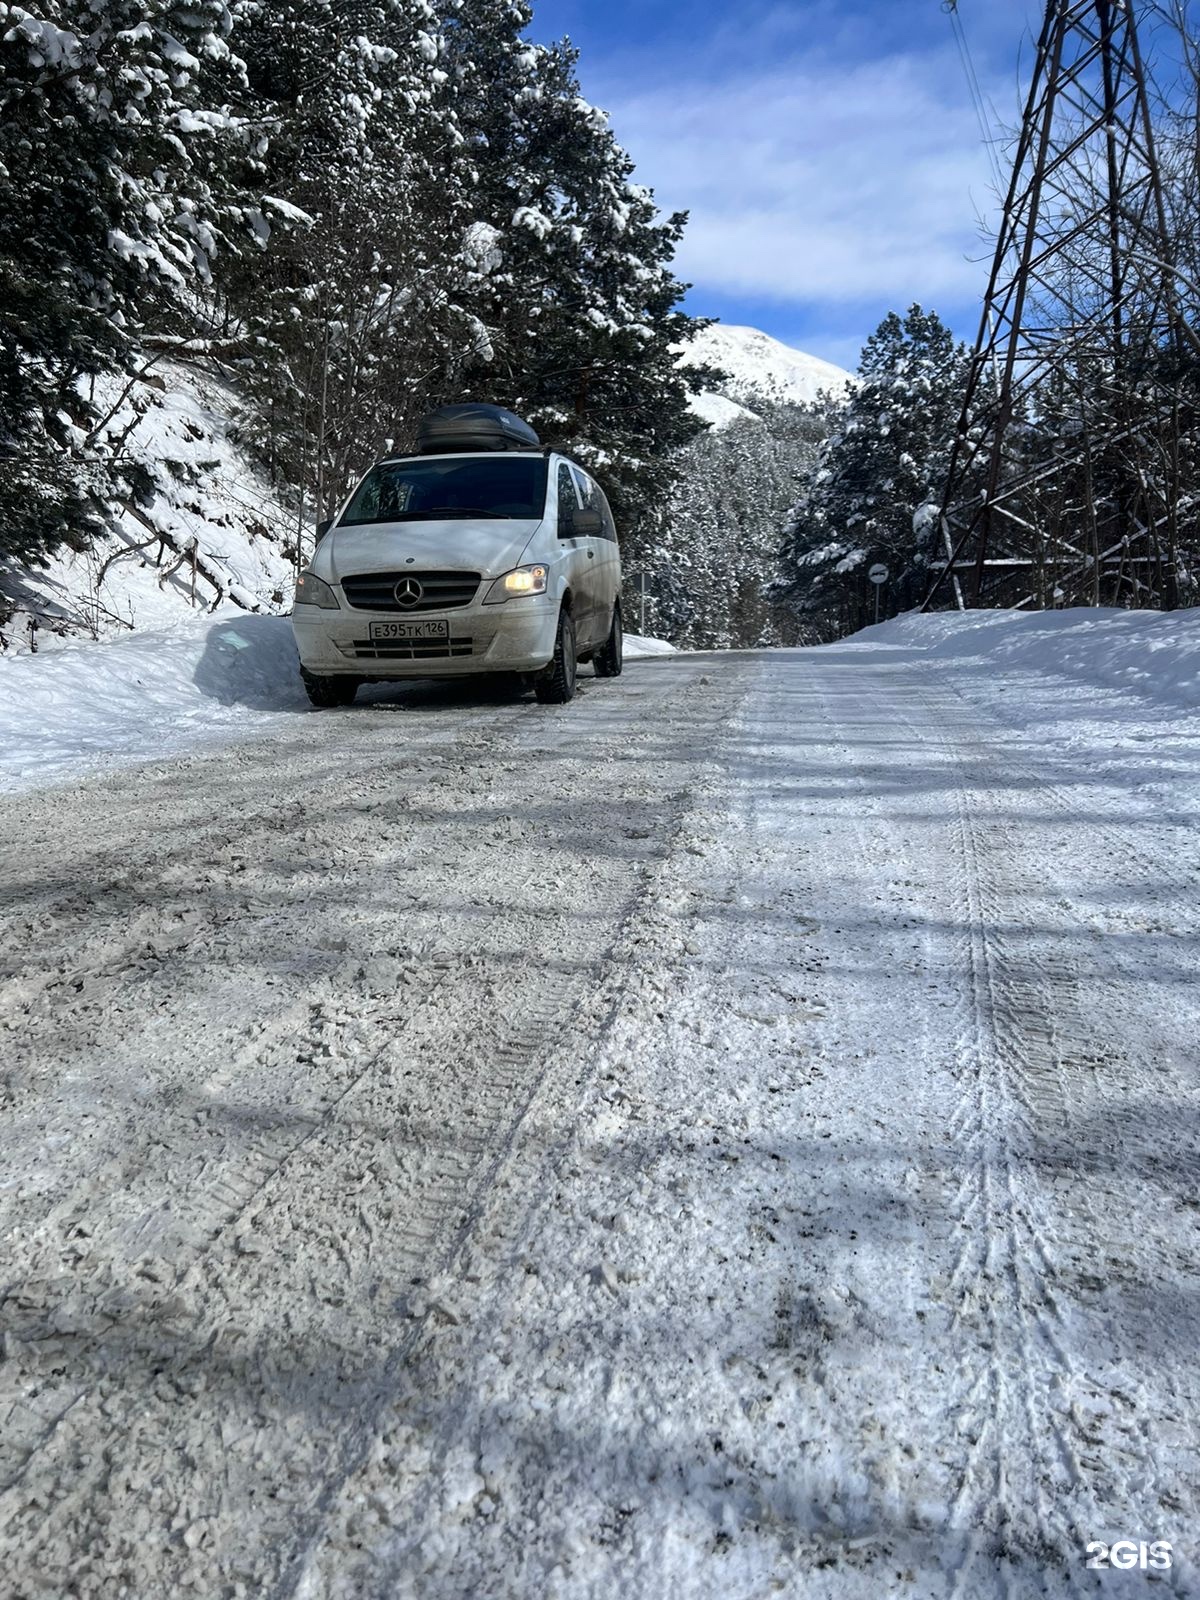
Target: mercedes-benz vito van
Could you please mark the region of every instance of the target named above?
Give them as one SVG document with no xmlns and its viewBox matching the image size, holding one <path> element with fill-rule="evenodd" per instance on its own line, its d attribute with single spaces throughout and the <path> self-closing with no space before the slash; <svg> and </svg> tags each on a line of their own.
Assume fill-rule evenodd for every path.
<svg viewBox="0 0 1200 1600">
<path fill-rule="evenodd" d="M 495 407 L 456 406 L 435 413 L 423 423 L 418 454 L 381 461 L 368 472 L 320 537 L 311 564 L 299 579 L 292 619 L 305 687 L 314 707 L 349 705 L 360 683 L 485 674 L 515 674 L 531 685 L 542 703 L 562 703 L 574 697 L 578 662 L 591 662 L 599 676 L 617 676 L 622 670 L 621 570 L 616 531 L 608 502 L 593 477 L 563 453 L 542 449 L 536 435 L 520 419 Z"/>
</svg>

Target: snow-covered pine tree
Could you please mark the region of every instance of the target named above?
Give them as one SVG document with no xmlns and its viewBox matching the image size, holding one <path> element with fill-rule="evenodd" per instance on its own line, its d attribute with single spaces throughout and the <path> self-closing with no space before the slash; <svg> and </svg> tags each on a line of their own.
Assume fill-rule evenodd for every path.
<svg viewBox="0 0 1200 1600">
<path fill-rule="evenodd" d="M 570 46 L 536 47 L 522 37 L 532 15 L 524 0 L 444 0 L 448 58 L 459 123 L 474 170 L 474 237 L 487 240 L 489 266 L 479 274 L 470 304 L 490 334 L 490 349 L 467 368 L 464 387 L 526 413 L 546 437 L 573 449 L 598 473 L 608 490 L 633 556 L 656 535 L 674 477 L 677 450 L 703 429 L 686 407 L 688 391 L 673 348 L 698 325 L 678 308 L 683 289 L 672 273 L 672 260 L 685 218 L 661 216 L 651 193 L 634 182 L 632 162 L 616 143 L 605 115 L 582 99 Z"/>
<path fill-rule="evenodd" d="M 330 509 L 354 473 L 382 447 L 407 444 L 416 417 L 429 406 L 467 393 L 510 403 L 601 471 L 635 553 L 661 520 L 678 448 L 697 433 L 673 347 L 691 331 L 670 266 L 683 219 L 661 217 L 601 115 L 580 98 L 572 51 L 530 46 L 520 0 L 50 0 L 38 12 L 0 3 L 0 289 L 8 318 L 0 364 L 0 447 L 13 465 L 0 479 L 0 550 L 24 557 L 62 542 L 87 542 L 114 502 L 150 492 L 115 456 L 101 413 L 115 373 L 129 373 L 146 353 L 218 359 L 242 379 L 276 481 L 311 489 L 318 516 Z"/>
<path fill-rule="evenodd" d="M 680 646 L 705 649 L 746 648 L 804 642 L 794 615 L 771 596 L 772 585 L 779 579 L 785 521 L 829 431 L 829 409 L 825 404 L 799 405 L 755 399 L 755 413 L 710 430 L 682 450 L 678 485 L 671 499 L 662 535 L 647 565 L 655 584 L 650 613 L 654 627 Z"/>
<path fill-rule="evenodd" d="M 876 561 L 887 565 L 891 575 L 886 597 L 889 615 L 917 603 L 924 591 L 932 551 L 933 522 L 924 518 L 922 532 L 914 532 L 914 516 L 940 492 L 961 404 L 968 354 L 935 314 L 914 305 L 903 318 L 890 312 L 866 344 L 859 369 L 859 378 L 839 425 L 826 444 L 793 511 L 785 544 L 784 575 L 776 591 L 824 637 L 852 630 L 872 619 L 874 596 L 866 574 Z"/>
<path fill-rule="evenodd" d="M 249 0 L 238 36 L 263 129 L 269 129 L 267 221 L 273 233 L 265 258 L 232 289 L 251 334 L 241 372 L 260 406 L 262 444 L 277 477 L 311 487 L 319 515 L 329 512 L 361 465 L 391 439 L 405 441 L 418 415 L 445 394 L 478 335 L 457 303 L 465 222 L 462 144 L 447 97 L 436 13 L 425 0 L 280 0 Z"/>
<path fill-rule="evenodd" d="M 114 497 L 136 497 L 143 486 L 101 436 L 102 410 L 91 391 L 90 380 L 133 364 L 141 335 L 190 284 L 206 278 L 237 217 L 224 178 L 240 148 L 240 127 L 226 106 L 240 72 L 228 44 L 233 20 L 226 0 L 49 0 L 36 9 L 0 4 L 0 304 L 3 308 L 0 389 L 0 554 L 28 558 L 62 543 L 82 544 L 101 524 Z"/>
</svg>

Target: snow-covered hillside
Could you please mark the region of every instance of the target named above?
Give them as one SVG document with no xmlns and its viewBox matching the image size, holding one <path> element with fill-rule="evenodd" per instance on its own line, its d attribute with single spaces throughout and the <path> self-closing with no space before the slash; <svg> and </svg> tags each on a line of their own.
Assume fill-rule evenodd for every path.
<svg viewBox="0 0 1200 1600">
<path fill-rule="evenodd" d="M 294 548 L 298 515 L 269 484 L 240 441 L 242 407 L 234 391 L 221 380 L 189 366 L 163 363 L 129 386 L 112 379 L 100 399 L 112 409 L 100 435 L 103 447 L 123 451 L 143 468 L 155 487 L 150 502 L 127 509 L 110 537 L 84 553 L 61 552 L 42 569 L 0 564 L 0 650 L 8 658 L 29 652 L 35 639 L 40 652 L 77 638 L 111 639 L 208 613 L 281 612 L 290 607 L 294 570 L 289 548 Z"/>
<path fill-rule="evenodd" d="M 685 367 L 712 365 L 728 375 L 719 392 L 702 392 L 693 402 L 693 410 L 717 428 L 754 414 L 755 400 L 800 404 L 812 403 L 823 392 L 839 393 L 853 376 L 842 368 L 793 348 L 754 328 L 714 324 L 680 349 L 680 363 Z"/>
</svg>

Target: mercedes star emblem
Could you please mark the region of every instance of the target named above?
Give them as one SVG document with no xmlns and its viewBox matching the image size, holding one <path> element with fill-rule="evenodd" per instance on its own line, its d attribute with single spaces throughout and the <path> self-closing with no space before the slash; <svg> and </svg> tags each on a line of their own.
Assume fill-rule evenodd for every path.
<svg viewBox="0 0 1200 1600">
<path fill-rule="evenodd" d="M 415 578 L 407 577 L 396 584 L 394 591 L 395 600 L 399 606 L 406 608 L 412 608 L 419 604 L 423 596 L 423 586 Z"/>
</svg>

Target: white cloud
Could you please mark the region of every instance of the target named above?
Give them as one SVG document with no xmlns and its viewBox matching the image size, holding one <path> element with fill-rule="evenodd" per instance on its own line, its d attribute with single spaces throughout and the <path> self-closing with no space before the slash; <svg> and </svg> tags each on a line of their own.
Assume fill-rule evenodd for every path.
<svg viewBox="0 0 1200 1600">
<path fill-rule="evenodd" d="M 955 59 L 938 50 L 918 59 L 907 54 L 851 65 L 805 57 L 724 79 L 673 79 L 609 99 L 615 132 L 637 160 L 640 179 L 654 186 L 663 207 L 692 212 L 677 264 L 683 277 L 715 292 L 830 306 L 879 299 L 900 307 L 916 299 L 934 305 L 971 301 L 982 290 L 988 248 L 980 239 L 976 212 L 992 203 L 988 163 Z"/>
</svg>

